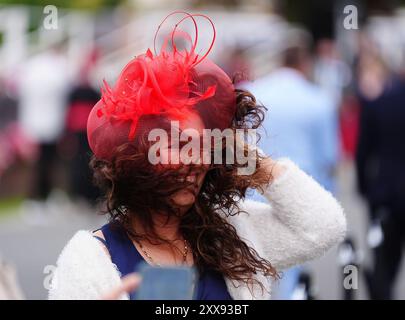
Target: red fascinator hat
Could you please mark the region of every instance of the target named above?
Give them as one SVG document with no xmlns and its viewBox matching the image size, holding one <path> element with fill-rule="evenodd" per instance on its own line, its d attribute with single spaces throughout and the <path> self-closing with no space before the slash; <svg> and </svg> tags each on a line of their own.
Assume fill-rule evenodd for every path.
<svg viewBox="0 0 405 320">
<path fill-rule="evenodd" d="M 174 12 L 166 17 L 159 26 L 155 36 L 155 41 L 160 28 L 169 16 L 176 14 L 183 15 L 171 32 L 165 39 L 159 54 L 148 49 L 146 53 L 136 57 L 127 64 L 122 71 L 115 85 L 111 87 L 104 81 L 101 100 L 93 107 L 88 119 L 87 132 L 90 148 L 98 159 L 110 159 L 114 154 L 116 148 L 123 144 L 134 141 L 141 130 L 146 116 L 160 116 L 166 119 L 182 121 L 192 112 L 197 112 L 202 118 L 205 128 L 222 130 L 230 126 L 236 110 L 235 95 L 234 87 L 231 80 L 221 68 L 211 61 L 207 57 L 213 46 L 216 34 L 214 25 L 208 17 L 198 14 L 189 14 L 185 12 Z M 195 52 L 198 39 L 198 29 L 195 17 L 203 17 L 209 21 L 213 30 L 213 38 L 205 54 L 200 55 Z M 179 29 L 179 25 L 187 19 L 191 19 L 195 29 L 195 39 Z M 190 45 L 190 49 L 177 50 L 175 39 L 179 37 L 185 39 Z M 171 50 L 167 49 L 170 43 Z"/>
</svg>

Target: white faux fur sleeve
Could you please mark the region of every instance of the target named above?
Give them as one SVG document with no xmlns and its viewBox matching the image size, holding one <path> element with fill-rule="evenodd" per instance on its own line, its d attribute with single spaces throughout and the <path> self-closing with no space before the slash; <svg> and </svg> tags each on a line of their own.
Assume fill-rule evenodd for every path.
<svg viewBox="0 0 405 320">
<path fill-rule="evenodd" d="M 89 300 L 100 299 L 103 295 L 108 293 L 117 287 L 121 284 L 120 276 L 115 266 L 98 241 L 93 237 L 89 231 L 82 230 L 77 232 L 67 244 L 60 255 L 57 262 L 57 267 L 52 280 L 48 298 L 51 300 Z M 128 299 L 127 295 L 123 295 L 120 299 Z"/>
<path fill-rule="evenodd" d="M 243 225 L 252 224 L 248 234 L 242 231 L 242 236 L 253 241 L 259 252 L 272 263 L 276 269 L 284 269 L 323 255 L 328 249 L 343 239 L 346 231 L 346 219 L 342 208 L 335 198 L 327 191 L 320 186 L 316 181 L 301 170 L 291 161 L 287 159 L 280 159 L 279 161 L 287 170 L 279 177 L 274 180 L 265 191 L 264 196 L 268 199 L 269 204 L 247 200 L 242 207 L 249 215 L 241 213 L 250 223 L 245 224 L 239 220 L 239 230 L 243 229 Z"/>
</svg>

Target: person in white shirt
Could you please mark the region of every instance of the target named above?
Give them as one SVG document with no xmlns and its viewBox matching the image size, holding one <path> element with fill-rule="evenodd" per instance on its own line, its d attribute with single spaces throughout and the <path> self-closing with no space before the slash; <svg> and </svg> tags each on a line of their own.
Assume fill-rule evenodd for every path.
<svg viewBox="0 0 405 320">
<path fill-rule="evenodd" d="M 18 120 L 25 134 L 39 146 L 39 156 L 37 162 L 36 176 L 36 181 L 32 196 L 41 200 L 45 200 L 49 194 L 52 188 L 52 168 L 55 163 L 57 155 L 57 143 L 64 129 L 66 101 L 66 96 L 69 85 L 69 73 L 66 59 L 57 47 L 39 54 L 29 59 L 21 69 L 19 91 L 19 105 Z"/>
</svg>

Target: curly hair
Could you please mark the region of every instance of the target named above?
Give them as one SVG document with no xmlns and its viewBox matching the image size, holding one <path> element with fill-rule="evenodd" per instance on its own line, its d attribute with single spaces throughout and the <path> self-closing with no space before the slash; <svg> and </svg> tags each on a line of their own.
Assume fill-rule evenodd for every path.
<svg viewBox="0 0 405 320">
<path fill-rule="evenodd" d="M 261 157 L 256 152 L 256 171 L 251 175 L 239 175 L 236 171 L 241 165 L 236 161 L 232 164 L 211 165 L 206 175 L 194 205 L 185 213 L 178 216 L 180 220 L 180 232 L 190 245 L 196 267 L 202 272 L 208 268 L 219 272 L 231 280 L 242 281 L 250 286 L 255 282 L 260 285 L 263 291 L 264 286 L 258 281 L 253 279 L 252 275 L 260 272 L 275 279 L 280 277 L 269 261 L 260 257 L 256 251 L 240 239 L 234 226 L 227 221 L 228 216 L 247 213 L 238 208 L 240 200 L 245 198 L 248 188 L 262 189 L 265 185 L 271 182 L 271 173 L 261 167 Z M 137 240 L 147 237 L 149 241 L 165 241 L 156 234 L 153 227 L 153 212 L 164 212 L 168 219 L 178 213 L 168 199 L 169 196 L 191 184 L 179 179 L 181 173 L 177 170 L 154 170 L 147 157 L 148 144 L 145 138 L 150 124 L 157 123 L 153 116 L 142 120 L 144 133 L 134 142 L 119 147 L 114 157 L 109 162 L 93 157 L 91 161 L 95 183 L 104 191 L 106 207 L 105 213 L 109 213 L 110 221 L 123 227 L 131 238 Z M 230 129 L 257 129 L 263 121 L 266 108 L 256 102 L 255 97 L 247 91 L 235 89 L 237 107 Z M 143 225 L 146 234 L 137 234 L 133 229 L 134 217 Z M 204 123 L 204 114 L 200 114 Z M 247 145 L 243 151 L 247 154 Z"/>
</svg>

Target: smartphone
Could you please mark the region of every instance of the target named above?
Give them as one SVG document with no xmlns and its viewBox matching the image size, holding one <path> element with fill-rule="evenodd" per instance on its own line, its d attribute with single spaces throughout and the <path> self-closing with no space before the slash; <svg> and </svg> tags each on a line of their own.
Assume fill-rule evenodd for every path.
<svg viewBox="0 0 405 320">
<path fill-rule="evenodd" d="M 133 295 L 136 300 L 190 300 L 194 298 L 197 274 L 193 267 L 157 267 L 151 266 L 146 263 L 142 263 L 136 270 L 142 278 L 141 284 L 134 293 Z"/>
</svg>

